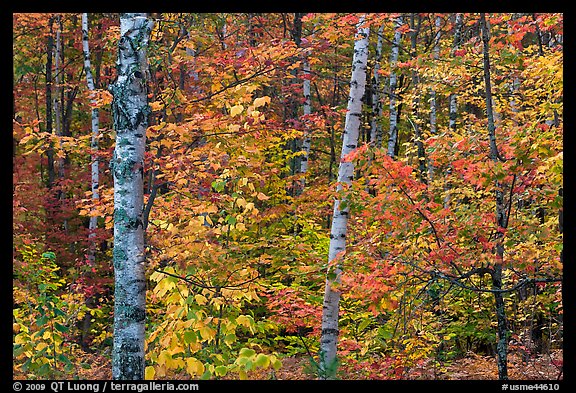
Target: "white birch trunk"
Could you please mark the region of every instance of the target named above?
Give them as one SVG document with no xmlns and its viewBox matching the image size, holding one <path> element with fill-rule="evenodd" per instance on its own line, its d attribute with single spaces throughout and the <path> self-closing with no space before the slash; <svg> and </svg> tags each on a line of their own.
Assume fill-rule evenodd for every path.
<svg viewBox="0 0 576 393">
<path fill-rule="evenodd" d="M 309 155 L 311 147 L 311 140 L 310 131 L 308 126 L 309 122 L 305 120 L 304 132 L 301 149 L 303 154 L 300 158 L 300 167 L 299 169 L 300 177 L 297 191 L 299 195 L 303 191 L 305 186 L 305 174 L 307 173 L 309 164 Z M 311 73 L 310 64 L 308 60 L 308 53 L 306 49 L 302 54 L 303 86 L 303 95 L 304 99 L 303 108 L 303 113 L 304 117 L 308 116 L 312 113 L 311 98 L 311 79 L 310 81 Z"/>
<path fill-rule="evenodd" d="M 458 109 L 457 99 L 458 97 L 456 93 L 452 93 L 449 97 L 449 129 L 452 133 L 456 131 L 456 124 Z M 461 13 L 456 13 L 455 18 L 454 33 L 454 37 L 451 55 L 454 56 L 455 51 L 460 48 L 462 26 L 463 22 L 463 17 Z M 448 179 L 444 184 L 444 207 L 449 209 L 450 201 L 450 184 Z M 445 174 L 449 175 L 452 170 L 451 164 L 449 164 Z M 448 176 L 444 177 L 448 178 Z"/>
<path fill-rule="evenodd" d="M 430 105 L 430 132 L 435 135 L 437 131 L 437 113 L 436 92 L 434 88 L 432 88 L 430 94 L 431 94 Z M 434 40 L 435 42 L 433 52 L 433 60 L 439 60 L 440 40 L 440 33 L 441 19 L 438 15 L 435 19 L 435 27 L 436 31 Z"/>
<path fill-rule="evenodd" d="M 371 123 L 371 134 L 370 141 L 379 149 L 382 145 L 382 127 L 380 123 L 380 120 L 382 116 L 382 106 L 380 94 L 380 77 L 379 73 L 381 60 L 382 56 L 384 23 L 379 28 L 377 35 L 378 35 L 376 49 L 373 79 L 372 98 L 372 109 L 373 115 Z"/>
<path fill-rule="evenodd" d="M 91 183 L 92 199 L 95 203 L 99 198 L 99 163 L 97 154 L 98 150 L 99 118 L 99 110 L 95 105 L 92 110 L 91 117 L 92 138 L 91 141 Z M 82 13 L 82 37 L 84 60 L 84 66 L 86 74 L 87 86 L 91 92 L 95 92 L 95 86 L 91 67 L 88 32 L 88 13 Z M 95 248 L 94 240 L 98 217 L 91 215 L 89 223 L 89 243 L 88 262 L 91 267 L 95 265 Z M 95 104 L 95 98 L 92 98 L 90 103 Z"/>
<path fill-rule="evenodd" d="M 61 15 L 57 15 L 55 21 L 57 26 L 54 59 L 54 92 L 52 96 L 53 104 L 55 128 L 55 133 L 58 138 L 60 150 L 62 147 L 61 139 L 62 133 L 62 125 L 60 101 L 61 95 L 61 72 L 60 68 L 61 52 Z M 63 159 L 58 156 L 57 167 L 58 175 L 59 179 L 63 179 L 64 175 L 63 170 Z M 58 199 L 62 200 L 63 193 L 61 191 Z"/>
<path fill-rule="evenodd" d="M 144 13 L 120 14 L 120 36 L 117 69 L 117 80 L 109 87 L 113 94 L 113 114 L 116 137 L 115 149 L 111 165 L 114 177 L 114 244 L 113 255 L 115 278 L 114 330 L 112 364 L 112 377 L 116 380 L 144 379 L 145 309 L 146 282 L 145 277 L 145 252 L 143 218 L 143 189 L 144 157 L 149 109 L 147 98 L 147 90 L 148 68 L 146 51 L 149 37 L 153 24 Z"/>
<path fill-rule="evenodd" d="M 449 127 L 450 131 L 454 132 L 456 131 L 457 109 L 457 93 L 452 93 L 449 98 Z M 455 26 L 454 39 L 452 51 L 452 56 L 454 53 L 460 46 L 462 22 L 462 13 L 457 13 L 455 17 Z"/>
<path fill-rule="evenodd" d="M 310 65 L 306 55 L 304 55 L 303 64 L 303 72 L 304 76 L 303 85 L 303 94 L 304 98 L 303 111 L 304 116 L 310 115 L 312 113 L 311 100 L 311 96 Z M 308 127 L 306 127 L 304 131 L 304 137 L 302 143 L 302 151 L 305 153 L 301 156 L 300 167 L 300 173 L 305 174 L 308 169 L 308 160 L 311 144 L 311 139 Z M 301 180 L 301 187 L 303 190 L 305 182 L 303 178 Z"/>
<path fill-rule="evenodd" d="M 56 17 L 57 30 L 56 33 L 55 53 L 54 64 L 54 74 L 55 88 L 53 97 L 53 102 L 55 125 L 55 132 L 59 140 L 59 147 L 62 148 L 62 145 L 60 137 L 62 136 L 62 111 L 61 107 L 62 87 L 62 82 L 60 64 L 62 53 L 61 31 L 62 27 L 61 14 Z M 58 165 L 58 175 L 60 179 L 64 179 L 64 159 L 60 156 L 57 161 Z M 60 191 L 60 200 L 62 200 L 64 194 Z"/>
<path fill-rule="evenodd" d="M 334 378 L 337 365 L 338 315 L 339 311 L 340 290 L 338 286 L 341 281 L 342 270 L 340 259 L 345 251 L 349 208 L 345 197 L 341 200 L 335 199 L 328 257 L 329 264 L 324 296 L 322 320 L 322 329 L 320 345 L 320 367 L 319 371 L 321 380 Z M 337 191 L 343 190 L 345 185 L 350 185 L 354 175 L 354 163 L 342 159 L 357 148 L 361 120 L 362 100 L 365 91 L 368 50 L 368 42 L 369 28 L 362 26 L 365 18 L 361 18 L 358 27 L 353 56 L 349 98 L 347 109 L 338 176 Z"/>
<path fill-rule="evenodd" d="M 432 87 L 430 93 L 430 133 L 433 135 L 437 133 L 437 110 L 436 91 L 434 87 Z M 435 21 L 435 36 L 434 40 L 435 42 L 433 50 L 433 59 L 437 61 L 439 57 L 440 43 L 440 32 L 441 18 L 438 16 L 436 16 Z M 435 169 L 432 163 L 432 160 L 428 160 L 428 181 L 431 183 L 434 177 L 434 173 Z"/>
<path fill-rule="evenodd" d="M 397 76 L 395 72 L 395 69 L 399 54 L 399 49 L 401 34 L 398 30 L 403 24 L 402 16 L 395 19 L 395 29 L 396 29 L 393 40 L 390 59 L 390 65 L 391 71 L 390 76 L 389 87 L 390 105 L 389 103 L 390 119 L 389 138 L 388 142 L 387 153 L 389 157 L 394 157 L 398 137 L 397 118 L 397 103 L 396 96 Z"/>
</svg>

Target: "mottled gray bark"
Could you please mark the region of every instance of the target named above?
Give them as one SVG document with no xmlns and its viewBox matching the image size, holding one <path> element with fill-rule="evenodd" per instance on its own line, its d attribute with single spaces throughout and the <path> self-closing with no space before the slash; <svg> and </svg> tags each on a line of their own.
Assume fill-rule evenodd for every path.
<svg viewBox="0 0 576 393">
<path fill-rule="evenodd" d="M 305 185 L 305 175 L 308 169 L 308 161 L 311 144 L 311 137 L 307 125 L 307 121 L 304 122 L 303 136 L 301 143 L 300 150 L 303 154 L 298 157 L 297 163 L 298 167 L 296 169 L 301 176 L 299 178 L 296 185 L 295 195 L 299 195 L 303 192 Z M 303 76 L 302 81 L 304 102 L 303 105 L 303 115 L 307 116 L 311 114 L 311 99 L 310 64 L 309 64 L 306 52 L 302 52 L 302 68 Z M 302 13 L 295 13 L 294 18 L 293 38 L 297 46 L 300 47 L 302 42 L 302 17 L 306 14 Z"/>
<path fill-rule="evenodd" d="M 436 91 L 433 87 L 430 92 L 430 130 L 431 134 L 437 134 L 437 112 Z M 440 34 L 441 18 L 438 16 L 436 16 L 435 21 L 435 33 L 433 53 L 433 60 L 439 60 L 440 40 Z"/>
<path fill-rule="evenodd" d="M 92 200 L 96 202 L 99 198 L 98 186 L 99 186 L 98 147 L 99 121 L 99 109 L 94 105 L 91 114 L 91 126 L 92 130 L 91 149 L 91 182 Z M 84 61 L 84 65 L 88 89 L 92 92 L 96 91 L 91 67 L 88 32 L 88 13 L 82 13 L 82 37 Z M 88 260 L 90 265 L 94 267 L 95 259 L 95 245 L 93 240 L 97 226 L 97 221 L 98 217 L 91 215 L 89 223 L 89 245 Z M 90 103 L 95 104 L 95 98 L 92 98 Z"/>
<path fill-rule="evenodd" d="M 127 380 L 144 379 L 145 308 L 146 283 L 145 278 L 145 252 L 143 218 L 143 189 L 144 157 L 149 109 L 147 98 L 148 67 L 146 50 L 153 23 L 145 14 L 138 13 L 120 14 L 120 36 L 117 67 L 117 79 L 110 87 L 113 97 L 113 116 L 116 139 L 114 154 L 111 163 L 114 180 L 114 242 L 113 257 L 115 277 L 114 331 L 112 363 L 112 377 L 116 380 Z"/>
<path fill-rule="evenodd" d="M 52 76 L 53 54 L 54 41 L 53 36 L 53 23 L 54 19 L 50 17 L 49 24 L 49 35 L 47 36 L 46 55 L 45 82 L 46 80 L 45 88 L 46 118 L 46 132 L 51 134 L 53 130 L 53 125 L 52 118 L 53 114 L 52 107 L 52 83 L 53 85 Z M 51 141 L 46 152 L 48 162 L 47 163 L 47 185 L 48 189 L 52 189 L 55 180 L 54 157 L 54 153 L 52 145 Z"/>
<path fill-rule="evenodd" d="M 458 116 L 458 104 L 457 99 L 458 97 L 456 93 L 452 93 L 449 97 L 449 131 L 453 133 L 456 131 L 456 124 Z M 460 13 L 456 13 L 454 25 L 454 36 L 451 54 L 453 56 L 455 55 L 455 51 L 459 49 L 461 42 L 461 36 L 463 21 L 463 15 Z M 450 193 L 449 191 L 451 187 L 448 179 L 444 184 L 444 207 L 449 209 L 450 199 Z M 449 175 L 452 170 L 452 165 L 449 164 L 445 174 Z M 448 178 L 448 176 L 444 177 Z"/>
<path fill-rule="evenodd" d="M 508 335 L 507 320 L 503 295 L 500 291 L 503 286 L 503 262 L 504 254 L 503 233 L 498 230 L 496 234 L 496 259 L 492 276 L 492 282 L 494 291 L 495 304 L 497 323 L 497 356 L 498 374 L 500 380 L 508 380 L 508 375 L 507 367 Z M 490 77 L 489 34 L 485 18 L 485 13 L 480 13 L 480 26 L 483 45 L 483 60 L 485 88 L 485 99 L 487 111 L 489 140 L 490 140 L 490 159 L 496 162 L 502 160 L 497 149 L 493 111 Z M 507 221 L 506 208 L 504 200 L 503 184 L 496 180 L 495 188 L 496 210 L 496 221 L 498 229 L 507 227 Z"/>
<path fill-rule="evenodd" d="M 99 178 L 98 158 L 97 154 L 98 148 L 99 120 L 99 109 L 95 106 L 96 100 L 93 96 L 90 102 L 94 105 L 91 114 L 91 126 L 92 130 L 91 149 L 91 183 L 92 199 L 95 203 L 99 198 L 98 188 Z M 91 67 L 88 32 L 88 14 L 83 12 L 81 21 L 82 29 L 82 40 L 84 60 L 84 66 L 88 90 L 94 93 L 95 89 L 95 85 Z M 87 258 L 89 267 L 95 268 L 96 249 L 97 245 L 95 240 L 98 216 L 90 216 L 89 220 L 88 249 Z M 90 329 L 92 314 L 86 313 L 82 326 L 82 338 L 81 343 L 84 349 L 88 349 L 88 337 Z M 86 299 L 86 306 L 90 308 L 94 307 L 94 299 L 90 297 Z M 90 278 L 92 268 L 85 275 Z"/>
<path fill-rule="evenodd" d="M 320 344 L 320 357 L 319 378 L 324 379 L 334 379 L 337 364 L 338 317 L 339 311 L 340 290 L 338 286 L 341 281 L 342 268 L 340 259 L 346 248 L 346 240 L 349 209 L 346 197 L 335 200 L 331 230 L 328 260 L 329 264 L 325 288 L 322 319 L 322 328 Z M 349 95 L 338 175 L 337 191 L 342 191 L 346 185 L 350 185 L 354 175 L 354 163 L 343 158 L 355 150 L 357 146 L 361 120 L 362 98 L 365 92 L 368 51 L 368 42 L 369 28 L 362 26 L 365 18 L 361 18 L 358 24 L 356 42 L 355 40 Z"/>
<path fill-rule="evenodd" d="M 393 39 L 390 60 L 390 67 L 389 96 L 390 104 L 389 102 L 390 119 L 389 136 L 387 150 L 387 156 L 394 157 L 398 138 L 398 128 L 397 126 L 398 114 L 396 90 L 397 84 L 397 76 L 395 72 L 395 69 L 399 54 L 399 49 L 401 37 L 401 33 L 398 29 L 403 25 L 403 21 L 402 17 L 395 18 L 395 28 L 396 30 Z"/>
<path fill-rule="evenodd" d="M 379 73 L 380 69 L 380 64 L 382 57 L 384 23 L 382 24 L 377 33 L 377 42 L 375 54 L 375 61 L 372 82 L 372 110 L 371 129 L 370 142 L 380 149 L 382 145 L 382 127 L 380 122 L 382 115 L 382 104 L 380 94 L 380 77 Z"/>
<path fill-rule="evenodd" d="M 310 76 L 311 74 L 310 65 L 307 59 L 306 55 L 304 55 L 303 64 L 303 72 L 304 76 L 303 85 L 303 94 L 304 98 L 303 111 L 304 116 L 308 116 L 312 113 L 311 98 L 311 85 Z M 303 155 L 301 156 L 300 169 L 300 174 L 305 174 L 308 169 L 308 159 L 311 146 L 311 138 L 309 130 L 306 125 L 304 131 L 304 136 L 302 142 L 302 147 Z M 302 179 L 302 187 L 304 186 L 304 182 Z"/>
<path fill-rule="evenodd" d="M 420 96 L 415 93 L 412 103 L 412 113 L 413 119 L 408 118 L 414 130 L 414 139 L 417 149 L 417 153 L 419 173 L 420 180 L 424 183 L 427 184 L 426 161 L 425 150 L 423 142 L 423 137 L 420 126 L 419 115 Z M 420 28 L 420 16 L 416 25 L 415 16 L 414 12 L 411 16 L 411 58 L 416 58 L 417 54 L 417 38 Z M 413 69 L 411 73 L 412 80 L 414 91 L 418 92 L 420 79 L 416 69 Z"/>
<path fill-rule="evenodd" d="M 457 93 L 452 93 L 449 97 L 449 127 L 450 131 L 454 132 L 456 131 L 457 109 Z M 452 49 L 452 55 L 454 55 L 454 52 L 459 49 L 461 40 L 461 36 L 462 24 L 463 18 L 461 13 L 456 13 L 455 19 L 454 32 L 454 39 Z"/>
</svg>

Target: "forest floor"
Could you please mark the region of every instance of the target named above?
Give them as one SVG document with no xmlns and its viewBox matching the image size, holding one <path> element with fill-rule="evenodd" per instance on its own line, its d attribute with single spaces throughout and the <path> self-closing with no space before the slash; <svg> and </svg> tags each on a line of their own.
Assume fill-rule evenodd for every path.
<svg viewBox="0 0 576 393">
<path fill-rule="evenodd" d="M 404 379 L 413 380 L 497 380 L 498 376 L 495 358 L 490 356 L 481 356 L 470 352 L 467 356 L 440 367 L 434 365 L 435 362 L 431 359 L 407 371 Z M 509 354 L 508 368 L 509 378 L 513 380 L 551 380 L 564 379 L 561 372 L 563 355 L 562 350 L 554 350 L 547 354 L 541 354 L 524 362 L 519 354 L 515 353 Z M 306 373 L 306 367 L 309 360 L 305 357 L 290 357 L 281 359 L 283 365 L 278 371 L 262 370 L 249 374 L 250 378 L 256 380 L 272 379 L 283 380 L 303 380 L 312 379 L 312 376 Z M 81 370 L 79 377 L 83 379 L 110 379 L 110 360 L 101 355 L 91 354 L 84 361 L 92 365 L 91 369 Z M 176 375 L 168 379 L 188 379 L 183 376 Z M 358 376 L 349 375 L 342 379 L 359 379 Z M 235 379 L 234 375 L 228 374 L 225 379 Z"/>
</svg>

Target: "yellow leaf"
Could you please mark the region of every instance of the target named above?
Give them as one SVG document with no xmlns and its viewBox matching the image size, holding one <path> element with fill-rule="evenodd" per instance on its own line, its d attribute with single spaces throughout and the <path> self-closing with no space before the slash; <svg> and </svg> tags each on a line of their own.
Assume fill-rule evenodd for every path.
<svg viewBox="0 0 576 393">
<path fill-rule="evenodd" d="M 163 105 L 160 101 L 156 101 L 149 104 L 149 105 L 152 111 L 158 111 L 162 109 Z"/>
<path fill-rule="evenodd" d="M 256 107 L 256 108 L 270 103 L 271 99 L 269 96 L 264 96 L 262 97 L 256 98 L 254 101 L 254 107 Z"/>
<path fill-rule="evenodd" d="M 244 109 L 244 108 L 241 104 L 231 107 L 230 111 L 230 115 L 233 117 L 240 114 Z"/>
<path fill-rule="evenodd" d="M 210 225 L 211 226 L 215 225 L 210 217 L 211 216 L 206 215 L 204 216 L 199 216 L 201 217 L 203 221 L 202 224 L 205 225 L 206 223 Z"/>
<path fill-rule="evenodd" d="M 204 364 L 197 359 L 193 357 L 186 359 L 186 371 L 191 375 L 201 375 L 205 372 L 205 368 Z"/>
<path fill-rule="evenodd" d="M 242 325 L 249 328 L 251 324 L 250 320 L 247 316 L 243 315 L 241 315 L 236 318 L 236 322 L 240 325 Z"/>
<path fill-rule="evenodd" d="M 267 200 L 271 198 L 260 192 L 257 194 L 257 198 L 262 201 L 263 200 Z"/>
<path fill-rule="evenodd" d="M 172 357 L 169 351 L 165 350 L 164 350 L 159 354 L 157 362 L 159 365 L 163 365 L 171 361 Z"/>
<path fill-rule="evenodd" d="M 244 208 L 247 204 L 246 200 L 243 198 L 239 198 L 236 201 L 236 205 L 237 203 L 238 207 Z"/>
<path fill-rule="evenodd" d="M 153 366 L 147 366 L 145 369 L 145 379 L 148 380 L 153 380 L 155 376 L 155 370 Z"/>
<path fill-rule="evenodd" d="M 205 326 L 199 329 L 200 334 L 203 339 L 208 341 L 212 340 L 215 336 L 216 331 L 213 329 L 207 326 Z"/>
<path fill-rule="evenodd" d="M 199 305 L 203 305 L 207 303 L 207 298 L 200 294 L 196 294 L 194 297 L 197 304 Z"/>
</svg>

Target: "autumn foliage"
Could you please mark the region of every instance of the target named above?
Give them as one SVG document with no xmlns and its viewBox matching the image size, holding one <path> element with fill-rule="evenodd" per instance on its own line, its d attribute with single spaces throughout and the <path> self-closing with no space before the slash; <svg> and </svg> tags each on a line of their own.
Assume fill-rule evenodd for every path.
<svg viewBox="0 0 576 393">
<path fill-rule="evenodd" d="M 353 184 L 337 192 L 336 182 L 358 14 L 174 14 L 151 14 L 155 22 L 148 47 L 150 108 L 144 168 L 144 207 L 147 274 L 146 379 L 231 379 L 276 378 L 295 359 L 305 359 L 293 379 L 316 378 L 324 287 L 329 266 L 330 221 L 334 199 L 344 196 L 350 209 L 346 252 L 339 257 L 343 267 L 338 344 L 338 379 L 392 379 L 445 378 L 457 360 L 490 359 L 495 370 L 497 333 L 493 273 L 500 265 L 507 326 L 506 338 L 514 375 L 523 377 L 518 365 L 550 359 L 547 380 L 562 377 L 563 315 L 562 291 L 563 257 L 563 14 L 487 14 L 496 143 L 502 160 L 491 160 L 483 66 L 483 48 L 478 14 L 465 13 L 458 28 L 453 14 L 402 14 L 404 25 L 395 29 L 396 14 L 365 14 L 365 25 L 370 27 L 368 73 L 358 148 L 345 158 L 356 163 Z M 13 14 L 13 295 L 13 369 L 15 378 L 91 378 L 88 369 L 107 366 L 112 344 L 113 280 L 113 182 L 110 167 L 115 141 L 110 85 L 115 79 L 119 26 L 117 14 L 89 14 L 91 59 L 96 90 L 88 91 L 84 71 L 80 14 Z M 398 140 L 394 157 L 370 140 L 372 119 L 384 129 L 384 146 L 388 139 L 391 72 L 397 76 Z M 381 26 L 384 39 L 378 85 L 374 84 L 376 34 Z M 91 157 L 97 157 L 100 177 L 97 200 L 91 193 Z M 91 140 L 90 112 L 98 107 L 100 123 L 97 150 Z M 391 40 L 396 31 L 402 34 L 398 62 L 390 67 Z M 310 80 L 312 113 L 304 115 L 303 81 Z M 383 110 L 380 117 L 372 111 L 371 92 L 378 88 Z M 498 225 L 496 195 L 502 195 L 507 226 Z M 89 231 L 89 217 L 97 217 L 98 228 Z M 457 100 L 457 112 L 449 112 L 451 95 Z M 436 111 L 435 132 L 430 127 L 430 111 Z M 302 149 L 305 136 L 312 140 L 309 153 Z M 302 159 L 309 160 L 306 173 L 299 172 Z M 496 258 L 499 246 L 504 250 L 502 261 Z M 306 61 L 311 73 L 302 72 Z"/>
</svg>

